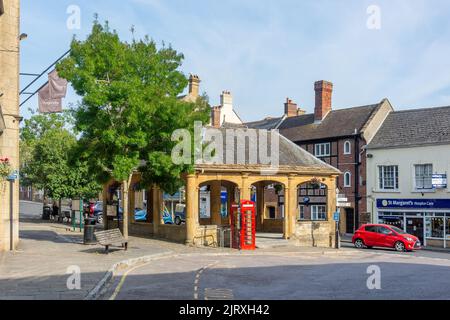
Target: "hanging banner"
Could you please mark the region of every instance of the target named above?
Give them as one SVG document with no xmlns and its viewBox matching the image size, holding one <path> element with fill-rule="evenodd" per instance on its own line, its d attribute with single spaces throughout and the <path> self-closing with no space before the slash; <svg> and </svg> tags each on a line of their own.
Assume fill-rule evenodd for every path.
<svg viewBox="0 0 450 320">
<path fill-rule="evenodd" d="M 55 113 L 62 112 L 62 100 L 61 98 L 53 99 L 51 98 L 49 84 L 47 84 L 39 91 L 38 96 L 39 112 L 42 113 Z"/>
<path fill-rule="evenodd" d="M 56 69 L 51 72 L 48 75 L 49 91 L 51 100 L 52 99 L 56 99 L 65 98 L 67 92 L 67 88 L 68 82 L 64 79 L 59 77 L 57 72 Z"/>
</svg>

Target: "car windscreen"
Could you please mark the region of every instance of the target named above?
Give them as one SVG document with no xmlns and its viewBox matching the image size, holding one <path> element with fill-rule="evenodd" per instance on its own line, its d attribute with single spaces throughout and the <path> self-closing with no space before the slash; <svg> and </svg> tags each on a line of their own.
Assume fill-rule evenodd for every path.
<svg viewBox="0 0 450 320">
<path fill-rule="evenodd" d="M 400 234 L 408 234 L 405 232 L 401 229 L 397 227 L 391 226 L 391 229 L 396 232 Z"/>
</svg>

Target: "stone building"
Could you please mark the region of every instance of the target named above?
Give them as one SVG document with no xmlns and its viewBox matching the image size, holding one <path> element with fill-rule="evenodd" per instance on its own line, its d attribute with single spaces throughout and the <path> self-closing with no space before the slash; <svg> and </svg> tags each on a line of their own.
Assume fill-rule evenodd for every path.
<svg viewBox="0 0 450 320">
<path fill-rule="evenodd" d="M 193 245 L 218 246 L 219 226 L 230 226 L 230 212 L 231 204 L 243 200 L 250 200 L 254 192 L 257 210 L 256 225 L 259 230 L 269 229 L 300 246 L 334 247 L 335 224 L 333 220 L 336 178 L 341 172 L 320 160 L 274 131 L 269 144 L 270 153 L 279 157 L 275 166 L 269 165 L 261 158 L 261 152 L 266 150 L 261 149 L 261 136 L 272 135 L 265 130 L 233 129 L 220 129 L 208 128 L 205 135 L 223 135 L 224 148 L 222 149 L 224 161 L 219 161 L 196 163 L 194 172 L 184 176 L 185 186 L 186 223 L 181 225 L 164 224 L 162 220 L 163 204 L 163 191 L 155 187 L 148 190 L 147 221 L 137 222 L 131 213 L 126 224 L 131 235 L 151 236 Z M 313 182 L 316 184 L 314 190 L 321 209 L 320 219 L 313 221 L 302 221 L 298 214 L 298 202 L 303 196 L 301 190 Z M 266 206 L 265 191 L 267 187 L 275 184 L 280 185 L 283 198 L 283 214 L 280 219 L 268 219 L 265 214 Z M 209 187 L 211 194 L 211 218 L 200 218 L 200 192 L 203 187 Z M 129 200 L 129 212 L 133 212 L 136 192 L 140 185 L 140 173 L 135 173 L 132 178 L 127 193 Z M 103 203 L 112 203 L 113 196 L 118 189 L 124 194 L 123 185 L 115 181 L 110 181 L 104 188 Z M 224 190 L 228 194 L 225 215 L 221 209 L 221 194 Z M 246 142 L 243 148 L 239 147 L 238 139 L 243 138 Z M 117 221 L 109 221 L 108 228 L 117 226 Z M 234 142 L 225 144 L 230 134 Z M 244 154 L 244 160 L 239 158 Z M 252 158 L 251 154 L 258 156 Z M 106 219 L 106 208 L 104 213 Z"/>
<path fill-rule="evenodd" d="M 7 1 L 2 1 L 2 10 L 0 10 L 0 156 L 9 158 L 14 169 L 19 169 L 19 124 L 20 120 L 19 111 L 19 14 L 19 0 L 9 0 Z M 10 195 L 8 182 L 2 181 L 0 184 L 0 251 L 10 249 Z M 18 222 L 19 200 L 19 187 L 18 182 L 15 182 L 13 192 L 13 228 L 14 232 L 13 237 L 15 243 L 18 243 Z"/>
</svg>

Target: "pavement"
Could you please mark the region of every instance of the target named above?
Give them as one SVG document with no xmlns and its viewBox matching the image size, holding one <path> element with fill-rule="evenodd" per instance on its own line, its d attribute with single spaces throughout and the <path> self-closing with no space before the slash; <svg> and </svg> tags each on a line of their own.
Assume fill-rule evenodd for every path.
<svg viewBox="0 0 450 320">
<path fill-rule="evenodd" d="M 160 240 L 130 237 L 129 250 L 125 252 L 120 248 L 113 248 L 107 256 L 102 245 L 86 246 L 82 244 L 82 233 L 73 232 L 63 224 L 42 221 L 39 216 L 22 216 L 20 226 L 21 242 L 16 251 L 0 254 L 0 300 L 79 300 L 88 298 L 113 299 L 290 299 L 379 298 L 407 298 L 405 294 L 424 299 L 450 299 L 448 288 L 450 284 L 450 253 L 420 251 L 401 254 L 391 250 L 359 250 L 344 244 L 342 250 L 314 248 L 301 248 L 288 245 L 274 235 L 258 240 L 261 248 L 253 252 L 239 252 L 231 249 L 193 248 Z M 383 283 L 388 283 L 387 290 L 378 293 L 368 292 L 365 283 L 367 276 L 367 266 L 378 264 L 383 270 Z M 74 286 L 79 278 L 80 287 Z"/>
<path fill-rule="evenodd" d="M 211 248 L 187 248 L 186 246 L 157 240 L 130 237 L 128 251 L 124 251 L 120 248 L 111 248 L 108 256 L 104 252 L 104 247 L 98 245 L 86 246 L 82 244 L 82 233 L 67 231 L 67 226 L 58 223 L 44 222 L 37 217 L 21 217 L 20 228 L 20 244 L 15 252 L 0 253 L 0 300 L 80 300 L 85 298 L 105 276 L 112 266 L 120 262 L 132 261 L 137 258 L 164 255 L 180 252 L 207 252 Z M 79 270 L 81 288 L 69 289 L 66 282 L 74 283 L 74 273 L 78 274 Z"/>
</svg>

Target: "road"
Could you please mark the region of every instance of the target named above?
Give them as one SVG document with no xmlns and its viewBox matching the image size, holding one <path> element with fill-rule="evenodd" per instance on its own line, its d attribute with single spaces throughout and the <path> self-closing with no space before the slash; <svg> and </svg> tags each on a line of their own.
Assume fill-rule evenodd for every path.
<svg viewBox="0 0 450 320">
<path fill-rule="evenodd" d="M 149 299 L 207 300 L 220 299 L 280 300 L 303 299 L 450 299 L 450 255 L 446 254 L 440 257 L 429 257 L 406 253 L 402 254 L 375 250 L 365 250 L 343 249 L 339 253 L 335 251 L 313 252 L 274 252 L 219 255 L 202 254 L 184 255 L 158 260 L 130 269 L 114 278 L 112 283 L 102 299 L 132 300 Z M 369 289 L 367 284 L 369 278 L 373 273 L 374 268 L 380 272 L 380 289 Z M 378 283 L 370 279 L 369 284 Z"/>
</svg>

